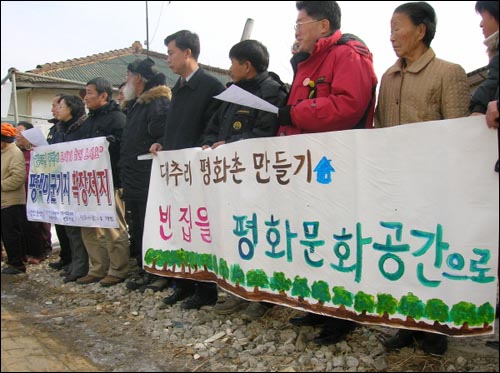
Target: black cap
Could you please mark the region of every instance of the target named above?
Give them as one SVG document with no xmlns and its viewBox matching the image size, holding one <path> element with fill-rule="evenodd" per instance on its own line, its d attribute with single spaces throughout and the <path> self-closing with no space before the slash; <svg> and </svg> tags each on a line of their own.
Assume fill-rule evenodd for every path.
<svg viewBox="0 0 500 373">
<path fill-rule="evenodd" d="M 128 65 L 128 70 L 135 74 L 139 74 L 147 80 L 149 80 L 156 75 L 158 71 L 153 60 L 149 58 L 143 59 L 145 60 L 138 59 Z"/>
</svg>

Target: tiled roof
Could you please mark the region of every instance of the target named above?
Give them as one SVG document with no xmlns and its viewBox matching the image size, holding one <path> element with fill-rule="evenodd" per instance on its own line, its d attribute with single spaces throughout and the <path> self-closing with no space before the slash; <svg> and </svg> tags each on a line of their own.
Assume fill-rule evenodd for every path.
<svg viewBox="0 0 500 373">
<path fill-rule="evenodd" d="M 487 78 L 488 74 L 488 66 L 485 66 L 470 72 L 468 74 L 467 72 L 468 82 L 470 87 L 474 87 L 478 85 L 484 81 Z"/>
<path fill-rule="evenodd" d="M 96 77 L 103 77 L 109 80 L 116 87 L 126 80 L 127 65 L 138 58 L 143 59 L 147 57 L 147 51 L 143 49 L 141 43 L 137 41 L 128 48 L 119 49 L 84 57 L 59 62 L 49 63 L 38 65 L 36 69 L 28 71 L 28 73 L 40 75 L 40 78 L 21 76 L 18 79 L 18 86 L 42 86 L 46 83 L 54 84 L 54 81 L 43 79 L 43 76 L 48 76 L 86 83 L 88 81 Z M 154 60 L 158 70 L 165 74 L 168 86 L 172 87 L 179 77 L 171 71 L 166 62 L 167 55 L 161 53 L 150 51 L 148 56 Z M 230 76 L 228 70 L 213 67 L 201 64 L 199 65 L 218 78 L 224 84 L 230 80 Z M 61 83 L 62 87 L 66 83 Z"/>
</svg>

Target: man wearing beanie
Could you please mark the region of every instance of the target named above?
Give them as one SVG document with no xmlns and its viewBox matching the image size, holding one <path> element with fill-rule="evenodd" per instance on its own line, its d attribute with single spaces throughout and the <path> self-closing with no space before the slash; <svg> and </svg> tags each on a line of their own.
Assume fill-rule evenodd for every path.
<svg viewBox="0 0 500 373">
<path fill-rule="evenodd" d="M 162 138 L 167 118 L 171 96 L 171 91 L 166 85 L 166 76 L 158 71 L 153 60 L 148 58 L 142 60 L 138 59 L 128 65 L 127 82 L 124 91 L 125 100 L 126 122 L 122 137 L 119 166 L 125 205 L 125 215 L 128 227 L 130 239 L 130 256 L 137 259 L 139 273 L 127 282 L 127 288 L 132 290 L 150 288 L 154 291 L 162 290 L 168 285 L 168 279 L 147 274 L 142 270 L 142 242 L 152 160 L 138 160 L 136 156 L 148 153 L 151 145 Z"/>
<path fill-rule="evenodd" d="M 7 266 L 0 272 L 3 274 L 18 274 L 26 272 L 26 268 L 23 262 L 23 258 L 25 254 L 25 243 L 22 229 L 26 221 L 25 211 L 26 197 L 24 186 L 26 174 L 24 155 L 14 142 L 17 131 L 10 123 L 2 123 L 1 128 L 1 228 L 2 239 L 7 253 Z"/>
</svg>

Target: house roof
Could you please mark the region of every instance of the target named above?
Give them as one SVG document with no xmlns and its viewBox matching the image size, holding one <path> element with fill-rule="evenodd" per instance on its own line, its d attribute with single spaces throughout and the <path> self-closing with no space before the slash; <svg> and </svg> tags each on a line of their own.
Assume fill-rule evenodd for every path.
<svg viewBox="0 0 500 373">
<path fill-rule="evenodd" d="M 16 80 L 17 87 L 21 88 L 32 87 L 63 88 L 82 88 L 68 82 L 56 81 L 43 78 L 44 76 L 65 79 L 71 81 L 85 83 L 94 78 L 99 77 L 107 78 L 116 88 L 126 80 L 127 66 L 137 58 L 143 59 L 148 57 L 147 51 L 144 50 L 140 42 L 136 41 L 130 47 L 92 55 L 85 57 L 72 59 L 60 62 L 46 63 L 42 65 L 38 65 L 36 69 L 27 72 L 41 76 L 37 77 L 23 75 L 19 75 Z M 149 51 L 149 56 L 155 63 L 159 71 L 165 74 L 167 85 L 173 87 L 178 77 L 168 66 L 166 62 L 167 55 L 157 52 Z M 200 66 L 220 80 L 224 84 L 230 81 L 229 71 L 211 66 L 200 64 Z"/>
<path fill-rule="evenodd" d="M 470 87 L 476 87 L 486 79 L 488 75 L 488 66 L 485 66 L 470 72 L 468 74 L 467 72 L 468 82 Z"/>
<path fill-rule="evenodd" d="M 148 55 L 139 41 L 135 41 L 130 47 L 96 54 L 84 57 L 58 62 L 46 63 L 42 65 L 38 65 L 36 69 L 27 72 L 38 76 L 17 75 L 16 82 L 18 88 L 36 87 L 51 88 L 82 88 L 82 84 L 96 77 L 103 77 L 107 79 L 116 87 L 126 80 L 127 65 L 138 58 L 145 59 Z M 149 57 L 154 60 L 158 70 L 165 74 L 167 86 L 173 87 L 178 78 L 167 65 L 166 61 L 167 55 L 157 52 L 149 51 Z M 472 90 L 487 78 L 487 66 L 467 73 L 469 85 Z M 224 84 L 231 80 L 228 70 L 201 64 L 199 65 L 215 76 Z M 44 79 L 43 76 L 68 80 L 67 82 Z"/>
</svg>

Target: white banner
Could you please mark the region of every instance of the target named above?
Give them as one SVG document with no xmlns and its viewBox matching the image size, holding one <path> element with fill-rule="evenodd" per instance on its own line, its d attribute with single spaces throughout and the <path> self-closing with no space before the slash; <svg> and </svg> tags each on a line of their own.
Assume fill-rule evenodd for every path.
<svg viewBox="0 0 500 373">
<path fill-rule="evenodd" d="M 117 228 L 118 224 L 115 207 L 113 180 L 107 140 L 103 137 L 36 147 L 31 155 L 30 170 L 28 182 L 27 209 L 28 220 L 46 222 L 74 226 Z"/>
<path fill-rule="evenodd" d="M 217 282 L 224 290 L 253 301 L 266 301 L 316 313 L 330 315 L 359 322 L 431 331 L 451 335 L 493 334 L 497 286 L 499 206 L 499 177 L 493 168 L 498 157 L 496 133 L 487 128 L 482 116 L 455 120 L 421 123 L 381 129 L 357 130 L 246 140 L 203 151 L 199 148 L 159 153 L 153 162 L 143 245 L 145 270 L 154 274 Z"/>
</svg>

